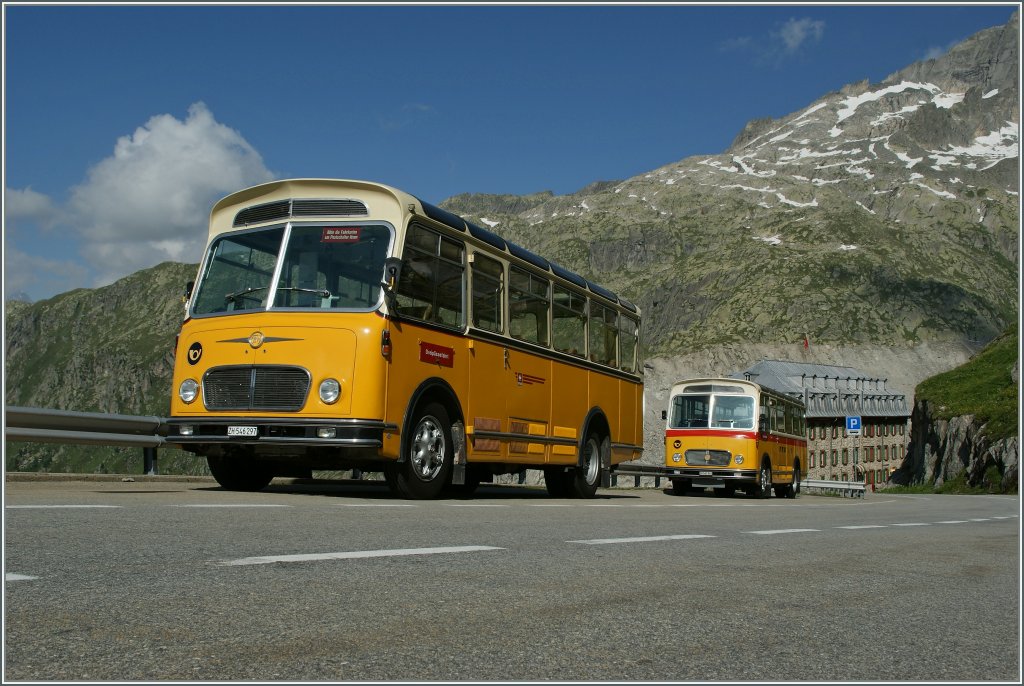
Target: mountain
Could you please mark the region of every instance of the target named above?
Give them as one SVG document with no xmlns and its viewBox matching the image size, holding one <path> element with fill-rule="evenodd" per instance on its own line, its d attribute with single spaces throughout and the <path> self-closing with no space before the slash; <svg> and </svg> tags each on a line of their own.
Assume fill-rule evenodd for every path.
<svg viewBox="0 0 1024 686">
<path fill-rule="evenodd" d="M 988 341 L 1002 331 L 1018 312 L 1019 170 L 1018 14 L 1007 25 L 980 32 L 936 60 L 914 64 L 877 84 L 857 83 L 827 95 L 785 118 L 752 120 L 724 154 L 692 157 L 620 183 L 590 188 L 568 196 L 456 196 L 442 205 L 602 283 L 639 304 L 645 310 L 645 336 L 650 353 L 669 355 L 742 341 L 783 342 L 810 339 L 848 345 L 871 343 L 904 346 L 926 341 Z"/>
<path fill-rule="evenodd" d="M 618 292 L 642 307 L 646 371 L 646 461 L 660 457 L 660 413 L 670 384 L 686 376 L 730 374 L 766 357 L 865 368 L 911 396 L 920 381 L 960 365 L 1017 319 L 1019 307 L 1018 13 L 1007 25 L 980 32 L 937 59 L 912 65 L 877 84 L 853 83 L 781 119 L 753 119 L 723 154 L 694 156 L 624 181 L 598 181 L 571 195 L 457 195 L 439 204 Z M 39 303 L 5 303 L 6 404 L 164 416 L 168 410 L 173 342 L 181 317 L 182 284 L 195 277 L 196 266 L 166 263 L 99 289 L 73 291 Z M 90 471 L 141 460 L 138 450 L 7 444 L 7 469 Z M 202 462 L 172 451 L 161 451 L 160 471 L 202 471 Z"/>
</svg>

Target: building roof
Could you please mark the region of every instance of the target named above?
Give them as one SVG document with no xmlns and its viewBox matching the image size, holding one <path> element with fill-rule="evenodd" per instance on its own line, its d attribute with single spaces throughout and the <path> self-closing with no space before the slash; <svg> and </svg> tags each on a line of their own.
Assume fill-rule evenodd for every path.
<svg viewBox="0 0 1024 686">
<path fill-rule="evenodd" d="M 848 416 L 877 417 L 906 417 L 911 415 L 906 395 L 900 391 L 888 388 L 887 380 L 852 367 L 813 364 L 773 360 L 763 360 L 745 370 L 731 374 L 730 378 L 747 379 L 764 386 L 803 400 L 808 418 L 835 418 Z"/>
</svg>

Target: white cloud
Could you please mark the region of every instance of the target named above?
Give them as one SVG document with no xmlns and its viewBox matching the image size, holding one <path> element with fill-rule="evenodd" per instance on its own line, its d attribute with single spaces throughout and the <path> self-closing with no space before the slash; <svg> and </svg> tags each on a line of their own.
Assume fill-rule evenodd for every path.
<svg viewBox="0 0 1024 686">
<path fill-rule="evenodd" d="M 4 245 L 4 291 L 6 295 L 22 293 L 45 293 L 44 297 L 80 287 L 87 281 L 88 275 L 86 268 L 76 262 L 64 260 L 55 260 L 24 253 L 8 244 Z"/>
<path fill-rule="evenodd" d="M 68 207 L 68 223 L 76 228 L 83 239 L 83 255 L 100 273 L 100 285 L 167 260 L 198 262 L 205 239 L 210 208 L 220 198 L 233 191 L 275 178 L 265 166 L 259 153 L 236 131 L 218 122 L 202 102 L 191 105 L 184 122 L 169 114 L 156 115 L 130 135 L 119 138 L 111 155 L 88 170 L 85 181 L 72 189 Z"/>
<path fill-rule="evenodd" d="M 29 187 L 22 189 L 16 189 L 4 188 L 4 222 L 8 227 L 26 221 L 46 229 L 50 229 L 61 221 L 62 212 L 53 202 L 49 196 L 35 191 Z"/>
<path fill-rule="evenodd" d="M 782 41 L 784 53 L 789 54 L 795 53 L 806 43 L 820 41 L 824 34 L 825 22 L 820 20 L 790 18 L 774 36 Z"/>
</svg>

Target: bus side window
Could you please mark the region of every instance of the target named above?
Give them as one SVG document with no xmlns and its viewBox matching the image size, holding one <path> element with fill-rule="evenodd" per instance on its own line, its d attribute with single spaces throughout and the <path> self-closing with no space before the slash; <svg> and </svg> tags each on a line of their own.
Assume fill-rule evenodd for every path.
<svg viewBox="0 0 1024 686">
<path fill-rule="evenodd" d="M 454 327 L 461 327 L 464 321 L 463 312 L 464 249 L 462 244 L 424 227 L 413 224 L 409 228 L 403 253 L 402 275 L 398 285 L 397 298 L 399 313 L 404 316 Z"/>
<path fill-rule="evenodd" d="M 622 371 L 631 372 L 635 372 L 637 367 L 638 333 L 639 329 L 637 321 L 630 317 L 625 315 L 620 315 L 619 320 L 619 367 Z"/>
<path fill-rule="evenodd" d="M 549 344 L 548 330 L 549 284 L 547 279 L 513 266 L 509 268 L 509 299 L 510 333 L 515 338 L 546 346 Z"/>
<path fill-rule="evenodd" d="M 556 350 L 580 357 L 585 356 L 586 342 L 586 299 L 583 295 L 555 284 L 553 287 L 552 328 L 553 345 Z"/>
<path fill-rule="evenodd" d="M 490 258 L 480 253 L 474 253 L 471 273 L 472 277 L 472 314 L 474 326 L 484 330 L 499 333 L 503 332 L 502 306 L 504 298 L 504 270 L 501 262 Z"/>
<path fill-rule="evenodd" d="M 615 311 L 591 300 L 590 305 L 590 360 L 604 365 L 616 366 L 617 347 L 616 342 L 618 330 Z"/>
</svg>

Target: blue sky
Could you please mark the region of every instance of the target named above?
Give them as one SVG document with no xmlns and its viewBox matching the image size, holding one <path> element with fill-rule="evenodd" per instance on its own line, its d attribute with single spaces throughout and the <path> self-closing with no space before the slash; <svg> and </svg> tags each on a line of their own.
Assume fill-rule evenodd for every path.
<svg viewBox="0 0 1024 686">
<path fill-rule="evenodd" d="M 4 294 L 24 293 L 36 301 L 76 287 L 95 287 L 166 260 L 199 262 L 210 205 L 233 190 L 279 177 L 361 178 L 389 183 L 435 204 L 458 193 L 572 193 L 595 181 L 628 178 L 693 155 L 723 152 L 749 119 L 784 116 L 849 83 L 866 79 L 876 82 L 918 60 L 936 56 L 977 31 L 1005 23 L 1018 5 L 643 5 L 415 6 L 36 5 L 4 3 Z"/>
</svg>

